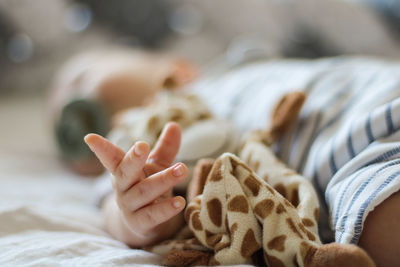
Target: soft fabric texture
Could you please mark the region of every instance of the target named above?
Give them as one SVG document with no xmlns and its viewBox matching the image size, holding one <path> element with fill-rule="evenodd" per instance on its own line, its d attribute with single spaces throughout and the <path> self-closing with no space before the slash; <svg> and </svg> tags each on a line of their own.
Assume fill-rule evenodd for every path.
<svg viewBox="0 0 400 267">
<path fill-rule="evenodd" d="M 318 171 L 330 172 L 330 167 L 325 167 L 330 158 L 322 157 L 329 154 L 329 142 L 344 125 L 352 125 L 351 140 L 339 137 L 335 142 L 335 148 L 345 145 L 346 149 L 335 152 L 335 159 L 346 156 L 347 143 L 352 144 L 357 157 L 345 163 L 345 169 L 340 162 L 339 171 L 330 183 L 337 186 L 346 196 L 342 198 L 340 193 L 334 194 L 335 187 L 331 187 L 328 205 L 339 234 L 343 228 L 348 233 L 342 243 L 354 238 L 355 214 L 365 211 L 358 221 L 363 222 L 369 211 L 399 188 L 396 178 L 380 191 L 378 185 L 397 171 L 398 134 L 394 134 L 385 139 L 375 135 L 380 128 L 387 130 L 391 120 L 386 120 L 385 112 L 375 112 L 375 108 L 399 97 L 400 67 L 399 63 L 374 59 L 345 57 L 324 59 L 315 61 L 301 60 L 272 61 L 245 67 L 227 72 L 214 72 L 196 83 L 195 93 L 203 97 L 208 106 L 216 116 L 230 119 L 243 131 L 261 128 L 268 124 L 271 109 L 284 93 L 296 89 L 306 89 L 310 92 L 299 122 L 293 124 L 293 135 L 285 135 L 282 145 L 277 145 L 280 158 L 292 168 L 304 173 L 297 165 L 302 159 L 309 169 L 320 160 Z M 1 238 L 0 265 L 9 266 L 19 265 L 32 266 L 82 265 L 101 266 L 161 265 L 161 257 L 155 254 L 129 248 L 104 232 L 102 215 L 94 205 L 95 193 L 93 181 L 83 180 L 67 171 L 57 161 L 51 145 L 51 137 L 46 130 L 45 112 L 41 110 L 45 103 L 36 99 L 14 101 L 0 98 L 0 120 L 3 126 L 0 142 L 0 196 Z M 351 206 L 351 195 L 357 190 L 357 184 L 387 164 L 390 165 L 377 174 Z M 368 129 L 372 129 L 373 137 L 378 139 L 369 143 Z M 371 128 L 366 127 L 369 111 L 372 115 Z M 367 203 L 368 210 L 359 208 L 371 196 L 372 201 Z M 317 157 L 308 151 L 322 151 Z M 392 119 L 397 118 L 396 111 L 392 109 Z M 337 105 L 340 100 L 346 103 L 345 107 Z M 312 179 L 313 175 L 306 174 L 306 179 Z M 25 133 L 30 133 L 29 138 L 25 138 Z M 358 224 L 357 229 L 362 229 L 362 224 Z M 347 184 L 353 180 L 346 192 Z M 392 129 L 396 131 L 397 122 Z M 365 167 L 357 172 L 359 166 Z M 342 134 L 346 136 L 344 127 Z M 370 161 L 376 158 L 376 163 Z M 91 248 L 86 250 L 81 247 Z"/>
<path fill-rule="evenodd" d="M 179 93 L 167 92 L 163 92 L 150 104 L 144 107 L 138 108 L 133 108 L 122 112 L 116 117 L 113 130 L 109 133 L 109 138 L 112 142 L 126 151 L 137 141 L 147 141 L 151 147 L 155 144 L 163 128 L 168 122 L 173 121 L 177 122 L 182 128 L 182 133 L 181 146 L 175 161 L 185 163 L 189 170 L 188 177 L 185 181 L 177 186 L 177 190 L 185 193 L 187 184 L 192 176 L 195 165 L 198 160 L 204 158 L 216 158 L 224 152 L 232 152 L 237 148 L 239 135 L 233 124 L 226 120 L 217 119 L 213 116 L 204 102 L 194 95 Z M 111 190 L 110 184 L 108 189 Z"/>
<path fill-rule="evenodd" d="M 54 155 L 33 155 L 29 153 L 22 155 L 0 152 L 0 180 L 2 184 L 0 188 L 0 256 L 0 266 L 131 266 L 136 264 L 151 266 L 158 266 L 162 260 L 159 256 L 140 250 L 135 250 L 116 240 L 107 234 L 104 229 L 102 214 L 95 204 L 94 180 L 73 175 L 60 164 Z"/>
<path fill-rule="evenodd" d="M 317 261 L 323 261 L 333 267 L 339 260 L 347 263 L 343 266 L 360 264 L 364 266 L 375 266 L 366 253 L 356 247 L 330 246 L 328 249 L 322 245 L 318 235 L 318 224 L 319 206 L 317 196 L 310 182 L 283 164 L 273 153 L 269 146 L 283 134 L 296 119 L 304 100 L 304 94 L 295 92 L 284 97 L 278 103 L 273 113 L 271 130 L 251 132 L 246 138 L 239 152 L 240 158 L 230 153 L 225 153 L 218 158 L 209 171 L 210 161 L 200 161 L 194 179 L 195 186 L 189 186 L 189 196 L 193 197 L 197 193 L 191 191 L 196 190 L 199 195 L 191 199 L 185 211 L 185 218 L 192 235 L 184 228 L 185 239 L 181 239 L 183 235 L 179 232 L 176 240 L 165 241 L 160 245 L 148 248 L 148 250 L 164 256 L 164 264 L 174 266 L 183 266 L 196 264 L 223 265 L 246 263 L 256 263 L 257 253 L 261 248 L 265 263 L 271 266 L 323 266 Z M 314 260 L 314 255 L 319 255 L 318 260 Z M 330 256 L 336 254 L 337 260 Z M 325 257 L 331 260 L 321 259 Z"/>
<path fill-rule="evenodd" d="M 209 173 L 202 194 L 194 198 L 188 205 L 185 215 L 188 225 L 194 236 L 190 238 L 166 241 L 159 245 L 147 250 L 164 256 L 163 264 L 171 266 L 204 265 L 226 265 L 261 262 L 257 252 L 261 249 L 265 261 L 270 267 L 281 266 L 337 266 L 338 261 L 344 266 L 375 266 L 373 262 L 364 251 L 355 246 L 326 245 L 322 246 L 318 236 L 317 224 L 318 218 L 318 199 L 310 183 L 278 161 L 265 144 L 251 140 L 244 145 L 241 156 L 254 159 L 258 170 L 258 175 L 235 155 L 226 153 L 217 159 Z M 199 166 L 202 170 L 207 164 L 203 162 Z M 263 180 L 259 175 L 263 173 Z M 200 175 L 198 180 L 204 176 Z"/>
<path fill-rule="evenodd" d="M 187 95 L 180 93 L 165 92 L 159 94 L 151 103 L 145 106 L 125 110 L 116 115 L 113 124 L 113 129 L 108 136 L 113 142 L 124 150 L 128 150 L 135 142 L 139 140 L 148 142 L 151 146 L 155 144 L 165 124 L 170 121 L 174 121 L 180 124 L 183 129 L 198 121 L 212 118 L 213 116 L 204 102 L 194 95 Z"/>
<path fill-rule="evenodd" d="M 361 234 L 364 222 L 370 212 L 395 192 L 400 190 L 400 169 L 399 164 L 400 130 L 400 88 L 399 84 L 400 70 L 400 63 L 368 58 L 341 57 L 310 61 L 299 60 L 275 61 L 251 65 L 228 72 L 217 73 L 195 85 L 194 91 L 207 101 L 212 112 L 221 117 L 231 119 L 242 132 L 263 127 L 269 123 L 269 117 L 262 114 L 271 114 L 274 104 L 286 93 L 294 89 L 306 92 L 308 99 L 300 115 L 300 119 L 292 127 L 275 148 L 281 160 L 312 182 L 318 194 L 321 205 L 320 228 L 320 236 L 324 242 L 357 243 Z"/>
</svg>

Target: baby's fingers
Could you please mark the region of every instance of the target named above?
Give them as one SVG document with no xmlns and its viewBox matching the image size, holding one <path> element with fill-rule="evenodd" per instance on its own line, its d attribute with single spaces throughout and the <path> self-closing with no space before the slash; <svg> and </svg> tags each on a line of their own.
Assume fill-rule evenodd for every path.
<svg viewBox="0 0 400 267">
<path fill-rule="evenodd" d="M 126 154 L 113 174 L 114 174 L 114 186 L 117 191 L 124 193 L 135 184 L 142 180 L 145 176 L 143 169 L 147 159 L 150 149 L 148 144 L 144 142 L 136 142 Z"/>
<path fill-rule="evenodd" d="M 125 153 L 123 150 L 116 146 L 106 139 L 96 134 L 88 134 L 84 139 L 89 147 L 95 154 L 107 170 L 108 169 L 113 174 L 117 168 L 124 157 Z"/>
<path fill-rule="evenodd" d="M 102 163 L 114 176 L 113 184 L 116 190 L 123 192 L 129 189 L 133 185 L 145 177 L 143 169 L 147 159 L 150 149 L 148 144 L 144 142 L 137 142 L 126 154 L 123 150 L 116 146 L 106 139 L 96 134 L 90 134 L 85 137 L 85 141 Z"/>
<path fill-rule="evenodd" d="M 146 164 L 145 169 L 146 174 L 149 175 L 156 173 L 165 169 L 166 168 L 171 166 L 179 150 L 181 139 L 181 130 L 180 125 L 174 122 L 169 122 L 164 128 L 154 148 L 150 154 L 148 161 L 148 164 Z"/>
<path fill-rule="evenodd" d="M 176 215 L 184 209 L 185 205 L 185 201 L 183 197 L 178 196 L 176 197 L 170 198 L 154 204 L 145 207 L 139 210 L 127 217 L 128 223 L 133 224 L 137 226 L 137 232 L 144 235 L 152 230 L 157 226 L 167 221 Z"/>
<path fill-rule="evenodd" d="M 118 203 L 121 209 L 126 209 L 130 211 L 135 211 L 151 203 L 156 199 L 169 190 L 170 190 L 177 184 L 183 181 L 186 177 L 188 173 L 187 167 L 183 163 L 179 163 L 163 171 L 157 173 L 143 180 L 136 184 L 132 187 L 126 193 L 118 195 Z"/>
</svg>

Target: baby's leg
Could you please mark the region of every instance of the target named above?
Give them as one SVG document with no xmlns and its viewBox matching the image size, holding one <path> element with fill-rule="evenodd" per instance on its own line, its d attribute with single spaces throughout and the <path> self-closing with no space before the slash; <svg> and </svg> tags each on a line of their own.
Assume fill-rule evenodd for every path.
<svg viewBox="0 0 400 267">
<path fill-rule="evenodd" d="M 367 251 L 374 260 L 378 266 L 400 266 L 400 190 L 391 196 L 379 205 L 371 212 L 368 215 L 364 223 L 364 227 L 358 244 Z"/>
<path fill-rule="evenodd" d="M 344 171 L 340 172 L 331 179 L 326 190 L 326 199 L 330 212 L 331 223 L 335 232 L 335 241 L 339 243 L 350 243 L 357 244 L 366 250 L 379 266 L 400 266 L 400 159 L 396 157 L 392 159 L 387 159 L 381 162 L 374 162 L 366 164 L 358 158 L 358 162 L 348 165 Z M 374 158 L 382 154 L 381 150 L 375 151 L 381 147 L 385 149 L 390 145 L 386 142 L 374 146 L 369 158 Z M 354 171 L 349 168 L 355 169 Z"/>
</svg>

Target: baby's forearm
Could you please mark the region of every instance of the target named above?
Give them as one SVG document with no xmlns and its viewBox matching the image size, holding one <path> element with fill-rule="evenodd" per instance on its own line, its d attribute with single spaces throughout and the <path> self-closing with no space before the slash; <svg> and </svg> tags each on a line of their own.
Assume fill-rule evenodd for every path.
<svg viewBox="0 0 400 267">
<path fill-rule="evenodd" d="M 159 242 L 169 238 L 179 230 L 184 223 L 183 214 L 181 213 L 176 216 L 172 218 L 168 221 L 156 227 L 150 232 L 146 235 L 137 234 L 132 230 L 128 226 L 125 222 L 120 209 L 117 204 L 115 198 L 115 194 L 110 194 L 105 200 L 102 208 L 104 213 L 106 230 L 116 239 L 134 248 L 138 248 L 146 246 L 152 245 Z"/>
</svg>

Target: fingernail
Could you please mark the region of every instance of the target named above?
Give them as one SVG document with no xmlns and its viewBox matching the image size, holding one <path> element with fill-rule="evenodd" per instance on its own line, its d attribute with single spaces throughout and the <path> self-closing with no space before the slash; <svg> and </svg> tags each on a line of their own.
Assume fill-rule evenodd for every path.
<svg viewBox="0 0 400 267">
<path fill-rule="evenodd" d="M 134 151 L 135 155 L 139 157 L 143 155 L 144 154 L 144 150 L 143 152 L 137 144 L 135 144 Z"/>
<path fill-rule="evenodd" d="M 181 201 L 180 201 L 176 199 L 173 201 L 173 206 L 176 208 L 180 208 L 182 205 Z"/>
<path fill-rule="evenodd" d="M 179 177 L 183 175 L 183 166 L 180 164 L 178 164 L 173 170 L 173 175 L 177 177 Z"/>
</svg>

